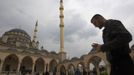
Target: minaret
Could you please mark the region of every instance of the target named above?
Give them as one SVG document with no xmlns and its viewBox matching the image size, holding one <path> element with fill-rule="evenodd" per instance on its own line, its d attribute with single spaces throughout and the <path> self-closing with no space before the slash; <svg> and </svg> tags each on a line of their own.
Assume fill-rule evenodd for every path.
<svg viewBox="0 0 134 75">
<path fill-rule="evenodd" d="M 60 0 L 60 9 L 59 7 L 60 13 L 60 17 L 59 15 L 60 19 L 60 52 L 64 52 L 64 15 L 63 10 L 64 12 L 63 0 Z"/>
<path fill-rule="evenodd" d="M 60 13 L 60 17 L 59 15 L 60 21 L 60 26 L 59 24 L 60 30 L 60 49 L 59 56 L 61 60 L 61 62 L 65 60 L 66 58 L 66 52 L 64 50 L 64 14 L 63 10 L 64 12 L 63 0 L 60 0 L 60 9 L 59 7 Z"/>
<path fill-rule="evenodd" d="M 39 42 L 37 40 L 37 30 L 38 32 L 37 28 L 38 24 L 38 20 L 37 19 L 35 26 L 34 32 L 33 33 L 32 44 L 32 48 L 38 48 Z"/>
<path fill-rule="evenodd" d="M 38 20 L 36 22 L 34 31 L 33 36 L 33 40 L 31 40 L 36 42 L 37 40 L 37 32 Z"/>
</svg>

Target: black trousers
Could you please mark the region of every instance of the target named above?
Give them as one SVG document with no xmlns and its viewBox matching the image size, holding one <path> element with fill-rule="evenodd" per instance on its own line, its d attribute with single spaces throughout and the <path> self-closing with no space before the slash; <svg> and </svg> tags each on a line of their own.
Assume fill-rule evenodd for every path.
<svg viewBox="0 0 134 75">
<path fill-rule="evenodd" d="M 118 58 L 116 60 L 112 60 L 114 61 L 111 63 L 111 71 L 110 75 L 134 75 L 134 63 L 131 58 L 129 54 L 128 55 L 122 56 Z"/>
</svg>

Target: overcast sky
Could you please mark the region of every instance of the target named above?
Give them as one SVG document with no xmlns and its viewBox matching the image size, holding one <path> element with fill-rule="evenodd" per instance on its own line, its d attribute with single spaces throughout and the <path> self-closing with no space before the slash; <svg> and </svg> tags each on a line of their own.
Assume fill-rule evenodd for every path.
<svg viewBox="0 0 134 75">
<path fill-rule="evenodd" d="M 98 30 L 100 29 L 94 27 L 90 22 L 91 17 L 95 14 L 102 14 L 105 18 L 110 19 L 117 19 L 122 21 L 122 22 L 125 26 L 132 34 L 134 37 L 134 0 L 85 0 L 64 0 L 64 8 L 65 8 L 64 12 L 65 20 L 64 18 L 65 24 L 65 50 L 70 57 L 79 57 L 84 54 L 88 54 L 89 53 L 91 49 L 91 45 L 93 42 L 97 42 L 101 44 L 103 43 L 101 33 L 102 35 L 102 30 Z M 6 31 L 11 30 L 9 29 L 19 28 L 24 30 L 31 36 L 32 36 L 34 27 L 37 19 L 39 23 L 38 28 L 38 39 L 40 43 L 40 46 L 42 46 L 49 51 L 54 51 L 59 52 L 60 47 L 59 42 L 60 44 L 59 37 L 59 0 L 0 0 L 0 37 Z M 130 46 L 134 43 L 134 39 L 130 44 Z"/>
</svg>

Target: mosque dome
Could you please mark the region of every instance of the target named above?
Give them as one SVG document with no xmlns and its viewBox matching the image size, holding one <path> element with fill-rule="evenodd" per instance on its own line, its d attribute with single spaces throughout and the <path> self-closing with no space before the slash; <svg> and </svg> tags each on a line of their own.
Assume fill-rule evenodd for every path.
<svg viewBox="0 0 134 75">
<path fill-rule="evenodd" d="M 25 48 L 29 47 L 30 41 L 31 43 L 31 38 L 27 33 L 27 32 L 21 29 L 12 29 L 8 31 L 3 34 L 2 39 L 3 43 L 7 44 L 11 46 L 22 47 L 27 47 Z"/>
<path fill-rule="evenodd" d="M 7 32 L 15 32 L 23 34 L 29 36 L 27 37 L 31 37 L 27 34 L 27 32 L 21 29 L 19 29 L 15 28 L 17 29 L 12 29 L 9 31 Z"/>
</svg>

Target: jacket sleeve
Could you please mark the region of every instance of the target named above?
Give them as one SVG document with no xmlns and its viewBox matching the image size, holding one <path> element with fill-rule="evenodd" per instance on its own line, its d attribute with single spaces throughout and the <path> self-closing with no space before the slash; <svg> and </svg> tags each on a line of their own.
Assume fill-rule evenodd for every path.
<svg viewBox="0 0 134 75">
<path fill-rule="evenodd" d="M 126 29 L 120 21 L 116 21 L 112 23 L 108 28 L 109 30 L 108 31 L 110 35 L 110 36 L 106 38 L 110 38 L 109 37 L 113 39 L 107 42 L 102 45 L 101 44 L 101 49 L 103 52 L 107 50 L 113 50 L 121 47 L 125 44 L 127 44 L 132 40 L 132 36 L 131 35 Z"/>
</svg>

